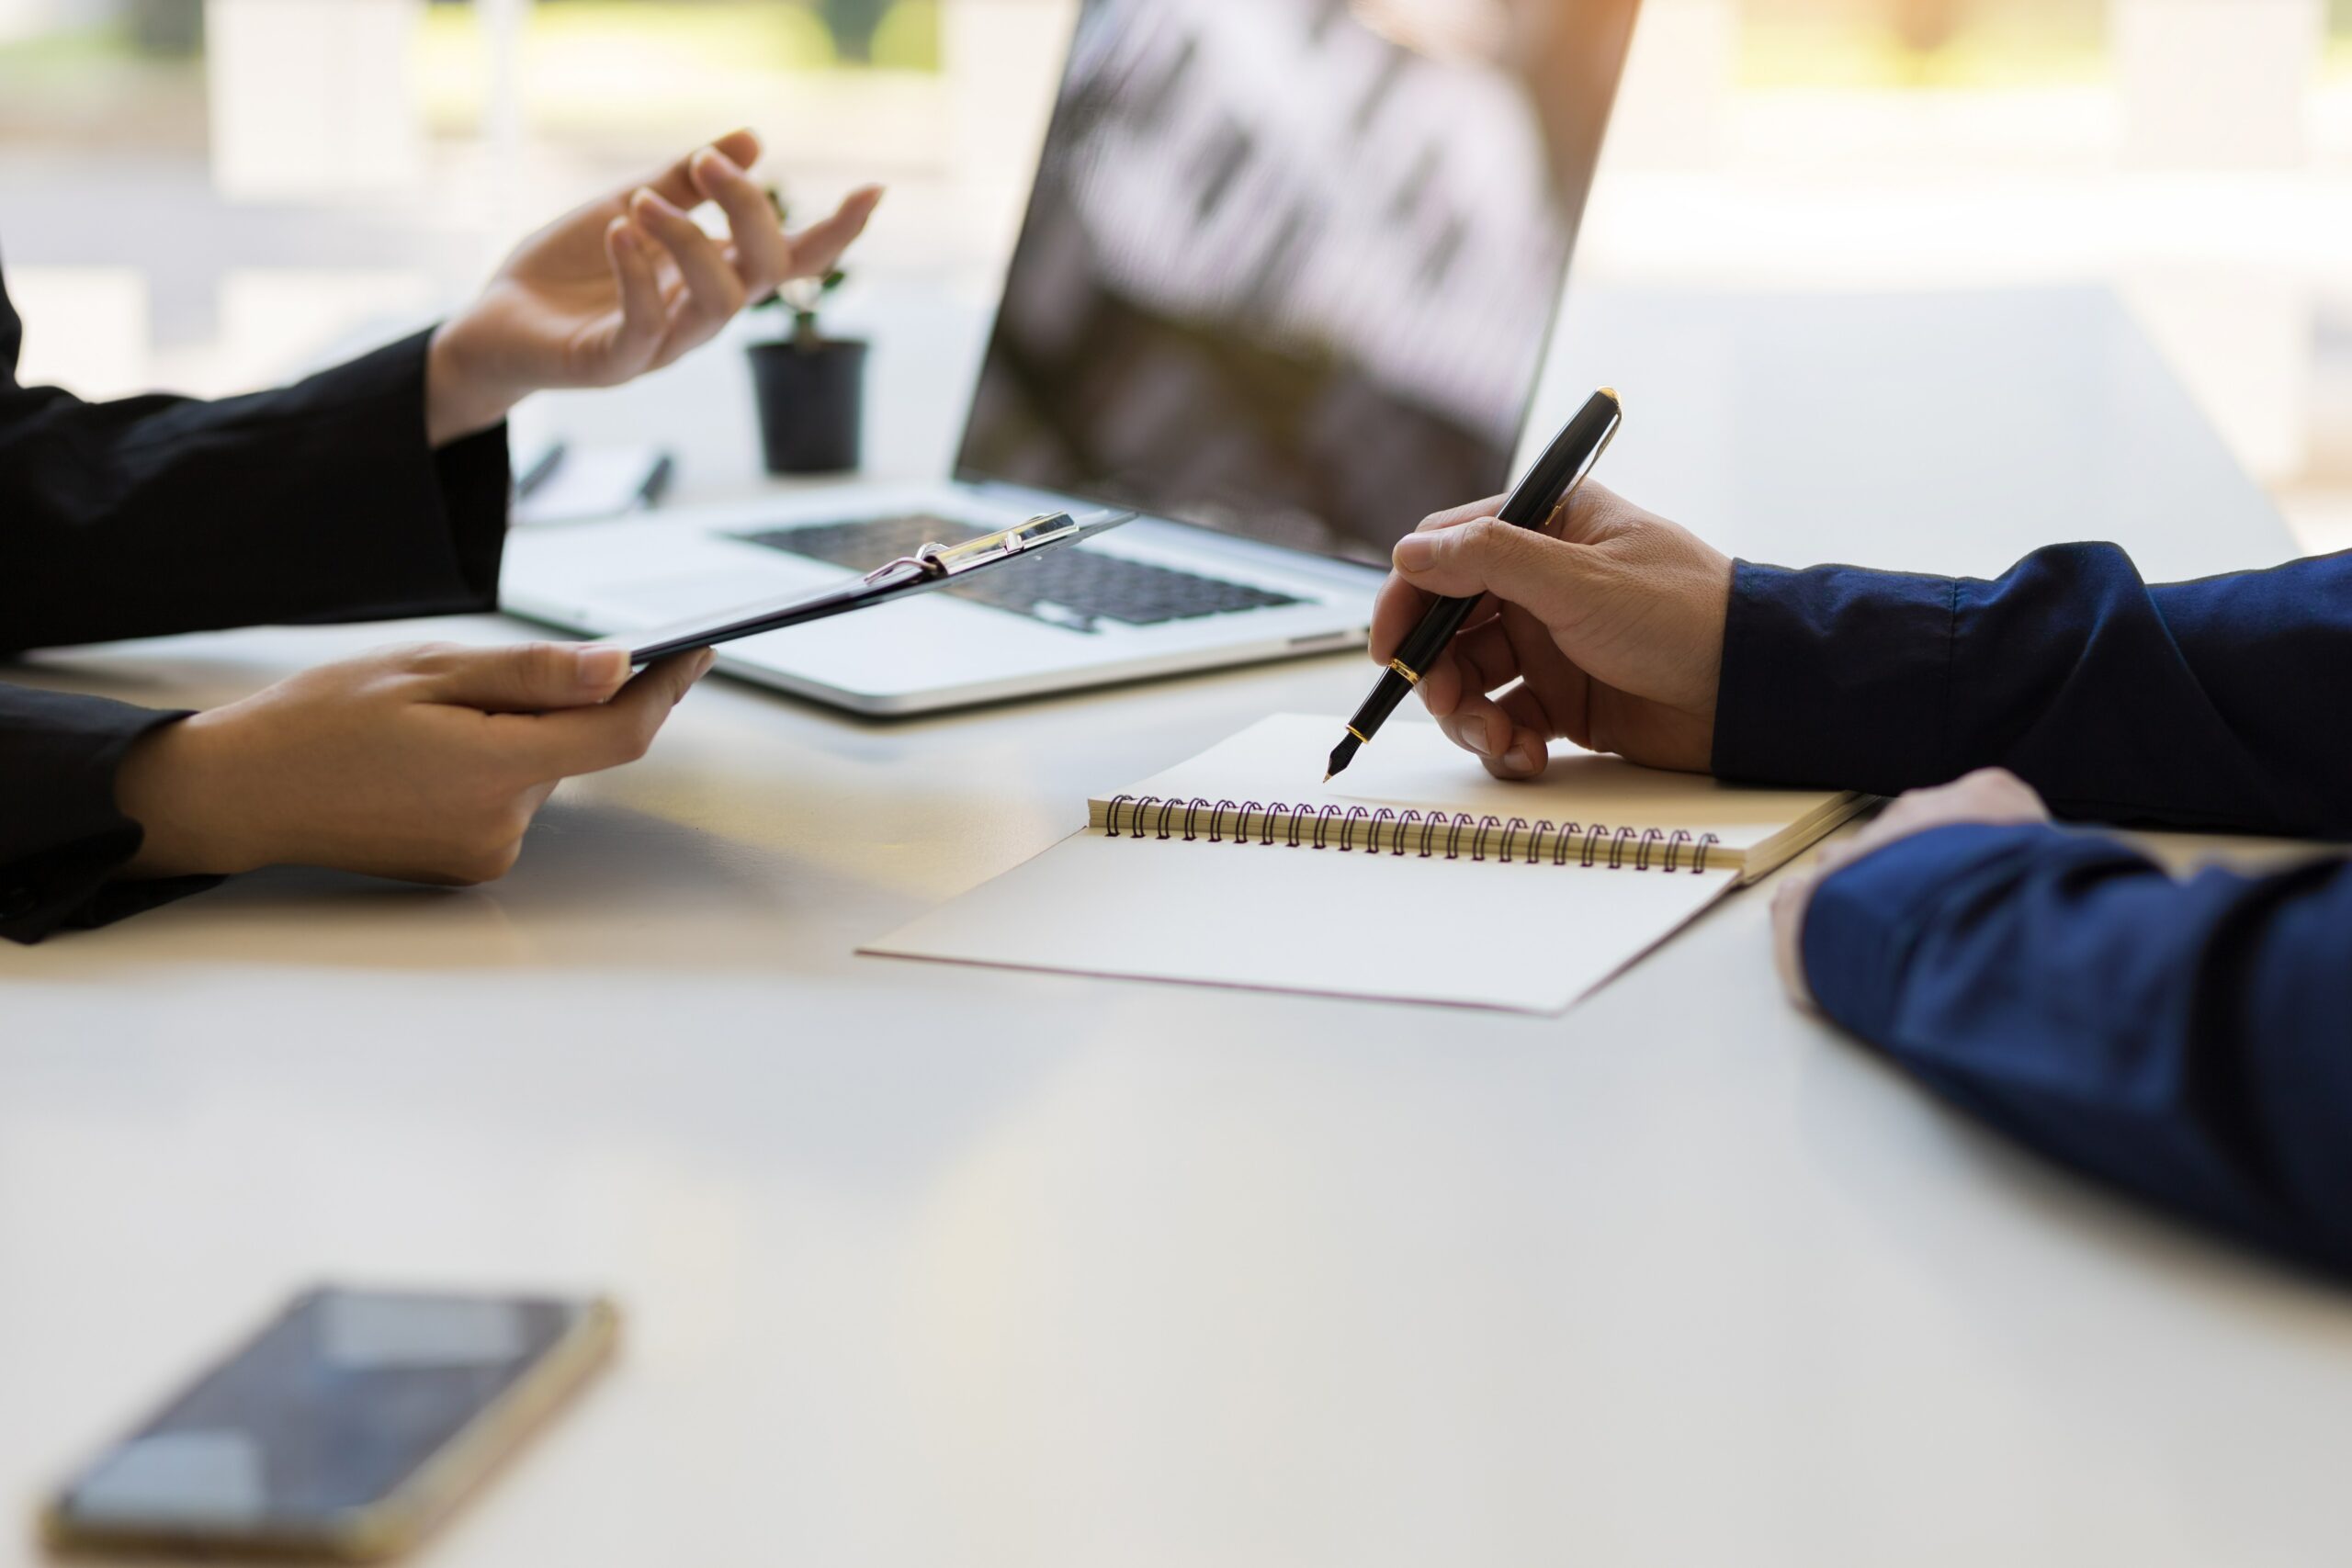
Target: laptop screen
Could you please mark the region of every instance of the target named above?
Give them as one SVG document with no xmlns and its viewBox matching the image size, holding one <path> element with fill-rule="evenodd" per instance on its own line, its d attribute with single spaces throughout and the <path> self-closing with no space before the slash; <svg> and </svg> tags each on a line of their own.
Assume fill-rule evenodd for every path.
<svg viewBox="0 0 2352 1568">
<path fill-rule="evenodd" d="M 1631 0 L 1086 0 L 959 455 L 958 475 L 1091 498 L 1296 548 L 1374 561 L 1426 514 L 1506 489 L 1631 21 Z"/>
</svg>

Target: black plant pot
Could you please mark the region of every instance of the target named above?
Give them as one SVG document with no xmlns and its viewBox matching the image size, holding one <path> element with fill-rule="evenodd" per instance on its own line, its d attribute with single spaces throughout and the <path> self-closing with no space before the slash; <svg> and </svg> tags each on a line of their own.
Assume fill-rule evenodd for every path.
<svg viewBox="0 0 2352 1568">
<path fill-rule="evenodd" d="M 823 340 L 804 346 L 788 340 L 752 344 L 749 351 L 754 380 L 766 469 L 778 474 L 826 473 L 854 469 L 860 463 L 864 378 L 868 344 L 853 340 Z"/>
</svg>

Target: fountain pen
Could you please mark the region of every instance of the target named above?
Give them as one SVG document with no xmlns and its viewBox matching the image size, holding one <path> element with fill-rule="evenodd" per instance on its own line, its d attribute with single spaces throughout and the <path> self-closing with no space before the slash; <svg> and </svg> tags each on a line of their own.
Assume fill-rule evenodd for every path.
<svg viewBox="0 0 2352 1568">
<path fill-rule="evenodd" d="M 1507 498 L 1498 515 L 1500 522 L 1540 530 L 1593 467 L 1622 421 L 1622 409 L 1614 389 L 1599 389 L 1564 426 Z M 1437 599 L 1402 645 L 1369 696 L 1347 723 L 1347 734 L 1329 755 L 1326 782 L 1344 770 L 1449 644 L 1476 604 L 1477 596 Z"/>
</svg>

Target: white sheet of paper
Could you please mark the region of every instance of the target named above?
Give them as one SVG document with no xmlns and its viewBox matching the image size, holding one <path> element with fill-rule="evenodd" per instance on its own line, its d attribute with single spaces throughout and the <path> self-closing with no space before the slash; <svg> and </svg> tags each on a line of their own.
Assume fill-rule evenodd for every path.
<svg viewBox="0 0 2352 1568">
<path fill-rule="evenodd" d="M 1147 817 L 1144 837 L 1083 831 L 861 951 L 881 954 L 1013 967 L 1536 1011 L 1558 1011 L 1663 940 L 1739 881 L 1727 855 L 1704 873 L 1649 867 L 1538 863 L 1471 859 L 1466 837 L 1454 859 L 1341 849 L 1333 831 L 1324 847 L 1234 837 L 1238 810 L 1222 813 L 1223 841 L 1210 841 L 1210 812 L 1193 811 L 1188 842 L 1182 810 Z M 1319 761 L 1341 727 L 1338 718 L 1278 714 L 1124 793 L 1133 797 L 1401 808 L 1711 833 L 1770 863 L 1858 808 L 1858 799 L 1833 792 L 1748 790 L 1558 747 L 1545 780 L 1534 785 L 1497 782 L 1429 725 L 1389 726 L 1341 779 L 1321 784 Z"/>
</svg>

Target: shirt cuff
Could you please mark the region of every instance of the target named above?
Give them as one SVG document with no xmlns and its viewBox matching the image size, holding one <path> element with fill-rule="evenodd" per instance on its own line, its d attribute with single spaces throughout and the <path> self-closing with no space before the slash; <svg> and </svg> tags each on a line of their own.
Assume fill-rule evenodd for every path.
<svg viewBox="0 0 2352 1568">
<path fill-rule="evenodd" d="M 1887 795 L 1949 777 L 1945 730 L 1957 584 L 1954 579 L 1883 573 L 1838 565 L 1797 570 L 1738 561 L 1727 612 L 1711 771 L 1723 778 L 1759 784 L 1845 788 Z"/>
<path fill-rule="evenodd" d="M 54 731 L 33 782 L 41 799 L 28 803 L 29 820 L 55 823 L 58 830 L 51 841 L 28 849 L 0 868 L 0 939 L 30 944 L 62 929 L 97 927 L 217 885 L 222 877 L 195 877 L 117 881 L 113 874 L 135 857 L 143 840 L 143 829 L 114 806 L 114 780 L 130 746 L 153 729 L 188 716 L 187 712 L 145 709 L 105 699 L 59 696 L 57 705 L 71 705 L 71 723 Z"/>
<path fill-rule="evenodd" d="M 2003 874 L 2014 861 L 2084 841 L 2046 823 L 1991 825 L 1969 823 L 1933 828 L 1890 842 L 1820 880 L 1809 897 L 1800 938 L 1803 972 L 1815 1001 L 1824 1013 L 1860 1036 L 1893 1047 L 1907 970 L 1925 929 L 1973 881 Z"/>
</svg>

